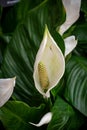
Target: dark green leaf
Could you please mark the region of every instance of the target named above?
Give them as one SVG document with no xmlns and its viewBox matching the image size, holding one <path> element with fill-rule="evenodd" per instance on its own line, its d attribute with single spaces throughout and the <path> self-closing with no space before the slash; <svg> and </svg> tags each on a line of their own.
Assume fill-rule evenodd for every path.
<svg viewBox="0 0 87 130">
<path fill-rule="evenodd" d="M 1 67 L 2 62 L 5 49 L 7 44 L 6 44 L 2 38 L 0 38 L 0 67 Z"/>
<path fill-rule="evenodd" d="M 56 42 L 57 44 L 58 42 L 58 45 L 63 53 L 64 55 L 65 50 L 65 46 L 64 41 L 60 35 L 57 31 L 54 31 L 52 34 L 53 37 Z"/>
<path fill-rule="evenodd" d="M 15 29 L 18 23 L 22 22 L 25 18 L 29 10 L 30 10 L 39 4 L 42 0 L 38 0 L 38 2 L 35 0 L 34 1 L 34 2 L 31 0 L 20 0 L 20 2 L 19 2 L 13 6 L 5 8 L 3 8 L 3 10 L 1 20 L 2 31 L 5 33 L 12 33 Z"/>
<path fill-rule="evenodd" d="M 76 49 L 80 54 L 81 55 L 85 56 L 87 53 L 87 34 L 86 36 L 87 32 L 87 23 L 85 22 L 86 23 L 79 24 L 76 26 L 72 32 L 72 35 L 75 35 L 77 40 L 78 40 L 78 43 Z"/>
<path fill-rule="evenodd" d="M 55 99 L 58 95 L 62 96 L 63 95 L 63 91 L 65 87 L 64 81 L 63 77 L 58 84 L 58 85 L 54 87 L 51 91 L 54 101 L 55 101 Z"/>
<path fill-rule="evenodd" d="M 82 0 L 81 3 L 81 10 L 87 14 L 87 0 Z"/>
<path fill-rule="evenodd" d="M 81 24 L 77 25 L 72 34 L 74 34 L 78 40 L 79 42 L 79 44 L 86 44 L 87 46 L 87 35 L 86 37 L 87 31 L 87 23 L 83 23 L 85 24 Z M 84 48 L 85 48 L 85 47 L 84 46 Z"/>
<path fill-rule="evenodd" d="M 81 55 L 85 56 L 86 54 L 87 56 L 87 34 L 86 36 L 87 32 L 87 23 L 85 22 L 86 23 L 83 22 L 81 23 L 80 23 L 71 27 L 64 35 L 64 37 L 66 37 L 70 35 L 75 35 L 75 36 L 78 41 L 78 43 L 76 49 L 80 54 Z"/>
<path fill-rule="evenodd" d="M 47 130 L 78 130 L 83 123 L 84 119 L 84 117 L 76 111 L 67 103 L 62 99 L 59 97 L 57 97 L 57 99 L 55 103 L 53 108 L 52 109 L 53 116 L 51 121 L 48 126 Z"/>
<path fill-rule="evenodd" d="M 61 0 L 55 0 L 55 1 L 52 1 L 52 0 L 39 0 L 37 1 L 37 0 L 34 0 L 34 2 L 32 0 L 22 0 L 15 5 L 13 6 L 8 8 L 5 8 L 3 10 L 2 18 L 1 18 L 1 25 L 2 25 L 2 29 L 4 33 L 10 33 L 14 31 L 18 23 L 23 22 L 23 20 L 25 19 L 29 11 L 35 7 L 38 8 L 38 6 L 42 1 L 44 3 L 48 1 L 49 6 L 48 9 L 50 14 L 49 15 L 47 14 L 47 12 L 46 12 L 46 17 L 48 15 L 49 18 L 48 19 L 51 20 L 50 22 L 51 22 L 52 25 L 54 25 L 55 22 L 55 27 L 57 27 L 58 25 L 61 25 L 65 21 L 65 10 L 64 11 L 63 5 Z M 50 18 L 49 15 L 51 15 L 52 16 L 52 20 Z M 47 9 L 46 9 L 47 10 Z M 45 20 L 45 19 L 44 20 Z"/>
<path fill-rule="evenodd" d="M 70 35 L 75 35 L 75 37 L 78 41 L 78 43 L 76 49 L 79 53 L 79 54 L 84 56 L 87 55 L 87 22 L 83 22 L 81 23 L 79 25 L 79 23 L 73 26 L 64 34 L 64 38 Z"/>
<path fill-rule="evenodd" d="M 69 61 L 66 66 L 66 71 L 65 76 L 66 80 L 64 81 L 66 81 L 65 98 L 77 109 L 82 113 L 87 116 L 87 101 L 86 103 L 87 99 L 87 59 L 81 57 L 73 56 Z"/>
<path fill-rule="evenodd" d="M 45 107 L 46 106 L 42 105 L 39 107 L 38 108 L 34 107 L 30 107 L 26 104 L 22 102 L 16 101 L 9 101 L 8 103 L 1 108 L 0 109 L 0 120 L 1 120 L 3 124 L 6 129 L 7 130 L 42 130 L 42 128 L 37 128 L 33 126 L 30 124 L 29 123 L 29 122 L 33 122 L 38 123 L 42 116 L 44 115 L 45 111 Z"/>
</svg>

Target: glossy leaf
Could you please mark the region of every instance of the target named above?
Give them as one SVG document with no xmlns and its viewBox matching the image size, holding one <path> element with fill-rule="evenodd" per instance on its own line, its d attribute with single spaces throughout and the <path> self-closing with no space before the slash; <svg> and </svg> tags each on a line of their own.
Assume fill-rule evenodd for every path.
<svg viewBox="0 0 87 130">
<path fill-rule="evenodd" d="M 3 11 L 1 22 L 3 32 L 6 33 L 12 33 L 20 22 L 22 22 L 27 16 L 28 12 L 34 8 L 35 8 L 42 4 L 46 2 L 48 2 L 49 6 L 50 7 L 47 7 L 49 12 L 52 17 L 52 21 L 50 21 L 53 26 L 54 22 L 57 22 L 55 23 L 55 27 L 56 27 L 61 24 L 65 21 L 65 13 L 62 2 L 60 1 L 62 0 L 54 0 L 56 1 L 48 0 L 34 0 L 34 2 L 31 0 L 20 0 L 20 2 L 19 2 L 15 5 L 11 7 L 7 8 L 4 8 Z M 51 20 L 48 14 L 49 13 L 46 13 L 46 17 L 48 15 L 49 18 L 47 19 Z M 44 18 L 43 20 L 45 20 Z M 54 15 L 55 14 L 57 15 Z"/>
<path fill-rule="evenodd" d="M 72 33 L 74 35 L 75 35 L 78 40 L 78 44 L 77 49 L 79 52 L 87 53 L 87 34 L 86 36 L 87 32 L 87 23 L 83 23 L 85 24 L 80 24 L 76 26 L 76 27 Z"/>
<path fill-rule="evenodd" d="M 52 119 L 47 128 L 47 130 L 79 130 L 79 127 L 83 124 L 84 118 L 84 117 L 77 112 L 75 112 L 75 111 L 71 106 L 58 96 L 54 105 L 52 109 L 52 113 L 53 113 Z"/>
<path fill-rule="evenodd" d="M 26 16 L 29 10 L 30 10 L 39 4 L 42 0 L 39 0 L 38 2 L 35 0 L 34 2 L 31 0 L 20 0 L 20 2 L 19 2 L 13 6 L 7 8 L 3 8 L 2 15 L 1 23 L 2 29 L 4 33 L 13 33 L 13 32 L 18 24 L 22 21 L 23 21 L 23 18 L 24 20 Z"/>
<path fill-rule="evenodd" d="M 45 112 L 44 108 L 45 110 L 45 107 L 46 106 L 42 105 L 39 107 L 38 108 L 34 107 L 30 107 L 26 104 L 22 102 L 16 101 L 9 101 L 7 104 L 0 109 L 0 120 L 1 120 L 3 124 L 6 129 L 7 130 L 16 130 L 14 129 L 19 130 L 19 129 L 24 130 L 42 130 L 42 128 L 37 128 L 28 123 L 29 121 L 34 122 L 38 122 L 44 113 Z"/>
<path fill-rule="evenodd" d="M 86 116 L 87 116 L 87 101 L 86 103 L 87 99 L 87 59 L 81 57 L 73 56 L 69 61 L 66 66 L 66 74 L 65 72 L 66 82 L 65 97 L 68 101 L 71 104 L 82 113 Z"/>
<path fill-rule="evenodd" d="M 65 44 L 63 39 L 60 34 L 56 31 L 53 31 L 52 33 L 52 37 L 53 37 L 56 43 L 58 43 L 58 45 L 64 55 L 65 51 Z"/>
</svg>

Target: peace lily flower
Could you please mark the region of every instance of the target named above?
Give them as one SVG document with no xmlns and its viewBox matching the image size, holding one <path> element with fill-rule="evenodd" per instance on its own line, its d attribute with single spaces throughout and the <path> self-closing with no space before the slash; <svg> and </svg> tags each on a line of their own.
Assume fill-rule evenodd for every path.
<svg viewBox="0 0 87 130">
<path fill-rule="evenodd" d="M 50 90 L 54 87 L 55 87 L 58 82 L 59 82 L 62 77 L 64 73 L 65 67 L 65 60 L 63 55 L 60 49 L 57 45 L 53 38 L 52 37 L 49 31 L 48 30 L 47 26 L 45 29 L 44 36 L 39 49 L 37 53 L 35 62 L 34 67 L 34 73 L 33 75 L 36 88 L 43 96 L 47 98 L 50 97 Z M 75 47 L 77 43 L 77 41 L 76 41 L 74 36 L 71 36 L 69 37 L 65 39 L 64 38 L 65 46 L 65 56 L 67 56 Z M 31 122 L 28 122 L 31 124 L 37 127 L 39 127 L 50 122 L 52 118 L 52 112 L 50 112 L 46 113 L 41 119 L 40 122 L 36 124 Z"/>
<path fill-rule="evenodd" d="M 15 81 L 16 77 L 12 78 L 4 79 L 0 79 L 0 107 L 1 107 L 8 101 L 11 96 L 12 95 L 15 84 Z"/>
<path fill-rule="evenodd" d="M 62 77 L 64 73 L 65 69 L 65 60 L 63 55 L 60 49 L 52 37 L 49 31 L 48 30 L 47 25 L 45 28 L 44 36 L 39 49 L 37 53 L 35 62 L 34 67 L 34 71 L 33 75 L 36 89 L 45 97 L 47 98 L 50 97 L 50 90 L 56 86 Z"/>
<path fill-rule="evenodd" d="M 62 0 L 66 13 L 66 20 L 61 26 L 59 30 L 59 33 L 62 35 L 68 28 L 69 30 L 69 28 L 72 24 L 76 22 L 79 17 L 80 8 L 81 4 L 81 0 Z"/>
<path fill-rule="evenodd" d="M 66 29 L 69 29 L 72 25 L 72 24 L 76 22 L 79 17 L 80 8 L 81 4 L 81 0 L 74 0 L 76 1 L 72 0 L 62 0 L 66 13 L 66 20 L 60 27 L 59 31 L 58 31 L 62 36 L 64 32 L 68 30 Z M 64 39 L 65 45 L 65 57 L 72 51 L 74 51 L 72 50 L 76 47 L 77 43 L 77 40 L 75 40 L 75 36 L 69 36 L 71 37 L 66 37 L 68 38 Z"/>
<path fill-rule="evenodd" d="M 77 44 L 77 40 L 75 40 L 75 36 L 72 36 L 68 37 L 64 39 L 65 45 L 65 57 L 75 48 Z"/>
<path fill-rule="evenodd" d="M 35 126 L 39 127 L 45 124 L 47 124 L 51 121 L 52 117 L 52 114 L 53 113 L 49 112 L 47 113 L 41 118 L 40 122 L 36 124 L 31 122 L 28 122 L 31 124 Z"/>
</svg>

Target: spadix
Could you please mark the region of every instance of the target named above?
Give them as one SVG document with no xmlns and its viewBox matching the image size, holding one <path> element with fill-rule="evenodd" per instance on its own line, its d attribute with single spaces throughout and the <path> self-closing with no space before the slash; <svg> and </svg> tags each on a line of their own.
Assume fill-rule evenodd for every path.
<svg viewBox="0 0 87 130">
<path fill-rule="evenodd" d="M 39 49 L 36 56 L 34 67 L 34 71 L 33 75 L 36 89 L 45 97 L 50 97 L 50 90 L 57 85 L 60 80 L 62 77 L 64 73 L 65 67 L 65 60 L 63 55 L 60 49 L 52 37 L 46 25 L 45 29 L 44 36 Z"/>
</svg>

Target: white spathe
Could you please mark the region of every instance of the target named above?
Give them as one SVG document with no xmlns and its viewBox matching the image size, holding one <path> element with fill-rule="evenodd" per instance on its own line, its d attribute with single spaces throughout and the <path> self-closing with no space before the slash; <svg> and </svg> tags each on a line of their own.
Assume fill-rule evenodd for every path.
<svg viewBox="0 0 87 130">
<path fill-rule="evenodd" d="M 52 113 L 50 112 L 47 113 L 43 116 L 38 124 L 37 124 L 30 122 L 29 123 L 37 127 L 39 127 L 45 124 L 47 124 L 51 121 L 52 117 Z"/>
<path fill-rule="evenodd" d="M 75 40 L 75 36 L 72 36 L 68 37 L 64 39 L 65 45 L 65 57 L 75 48 L 77 44 L 77 40 Z"/>
<path fill-rule="evenodd" d="M 68 28 L 69 30 L 69 28 L 72 24 L 76 22 L 79 17 L 81 2 L 81 0 L 62 0 L 64 7 L 66 11 L 66 20 L 61 26 L 59 30 L 59 33 L 62 35 Z"/>
<path fill-rule="evenodd" d="M 47 25 L 45 28 L 44 36 L 39 49 L 36 56 L 34 67 L 34 71 L 33 75 L 36 89 L 45 97 L 47 98 L 50 97 L 50 90 L 57 85 L 60 80 L 62 77 L 64 73 L 65 69 L 65 60 L 63 55 L 60 49 L 52 37 L 49 31 L 48 30 Z M 45 66 L 41 67 L 42 71 L 43 71 L 45 67 L 45 70 L 47 74 L 43 74 L 43 72 L 42 72 L 42 76 L 40 77 L 44 77 L 41 79 L 45 81 L 44 82 L 45 84 L 46 80 L 49 80 L 48 83 L 49 81 L 48 85 L 47 90 L 45 93 L 41 85 L 39 77 L 40 76 L 38 70 L 38 64 L 41 63 Z M 47 77 L 43 75 L 47 75 L 48 79 L 45 78 Z"/>
<path fill-rule="evenodd" d="M 15 83 L 15 81 L 16 77 L 12 78 L 4 79 L 0 79 L 0 107 L 1 107 L 8 101 L 12 94 L 14 89 Z"/>
</svg>

